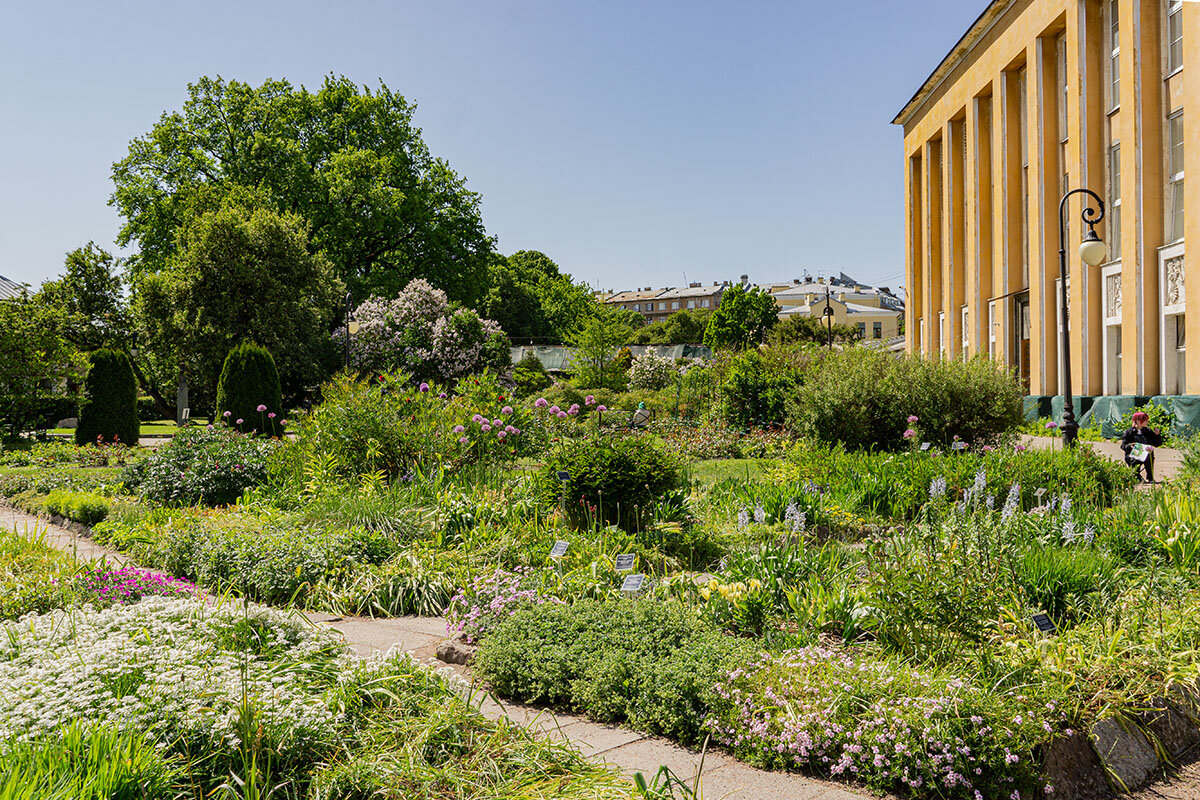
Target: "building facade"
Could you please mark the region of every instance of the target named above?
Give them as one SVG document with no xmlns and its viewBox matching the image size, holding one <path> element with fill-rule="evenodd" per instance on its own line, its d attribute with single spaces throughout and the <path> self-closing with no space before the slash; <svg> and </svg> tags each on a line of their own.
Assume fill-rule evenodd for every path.
<svg viewBox="0 0 1200 800">
<path fill-rule="evenodd" d="M 1200 395 L 1200 345 L 1187 350 L 1187 340 L 1200 337 L 1200 270 L 1188 267 L 1185 240 L 1200 242 L 1200 181 L 1185 182 L 1186 164 L 1200 159 L 1200 142 L 1185 143 L 1185 132 L 1200 112 L 1200 65 L 1200 36 L 1200 4 L 1175 0 L 994 0 L 893 120 L 904 128 L 906 221 L 907 350 L 928 356 L 963 357 L 985 354 L 1015 369 L 1033 395 L 1062 394 L 1059 298 L 1059 201 L 1069 189 L 1088 188 L 1103 198 L 1107 213 L 1095 230 L 1109 247 L 1105 263 L 1089 268 L 1078 257 L 1084 195 L 1071 196 L 1066 211 L 1067 291 L 1073 390 L 1078 395 Z"/>
<path fill-rule="evenodd" d="M 779 316 L 783 320 L 793 315 L 810 316 L 823 319 L 828 296 L 834 324 L 855 326 L 864 340 L 892 339 L 899 334 L 901 321 L 904 315 L 904 302 L 885 289 L 861 285 L 856 282 L 818 279 L 810 280 L 803 282 L 797 281 L 772 293 L 780 309 Z"/>
</svg>

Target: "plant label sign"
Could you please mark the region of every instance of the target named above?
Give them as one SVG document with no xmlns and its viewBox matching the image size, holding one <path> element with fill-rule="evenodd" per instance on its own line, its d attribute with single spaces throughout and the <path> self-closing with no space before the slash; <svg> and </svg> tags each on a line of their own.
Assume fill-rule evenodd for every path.
<svg viewBox="0 0 1200 800">
<path fill-rule="evenodd" d="M 1035 492 L 1035 497 L 1039 505 L 1040 505 L 1042 501 L 1042 497 L 1046 494 L 1047 490 L 1046 488 L 1038 488 Z"/>
<path fill-rule="evenodd" d="M 1040 632 L 1051 634 L 1056 632 L 1056 627 L 1054 623 L 1047 614 L 1043 613 L 1033 614 L 1031 619 L 1033 623 Z"/>
<path fill-rule="evenodd" d="M 967 445 L 965 442 L 959 441 L 954 441 L 951 446 L 952 450 L 959 451 L 966 449 Z"/>
<path fill-rule="evenodd" d="M 561 481 L 565 483 L 570 480 L 570 473 L 564 470 L 560 470 L 556 472 L 556 477 Z"/>
<path fill-rule="evenodd" d="M 182 420 L 187 423 L 190 419 L 190 407 L 184 407 L 182 414 Z"/>
<path fill-rule="evenodd" d="M 569 546 L 569 542 L 564 540 L 560 540 L 555 542 L 550 553 L 550 558 L 562 558 L 566 553 Z"/>
<path fill-rule="evenodd" d="M 925 441 L 927 442 L 922 442 L 919 449 L 923 452 L 929 450 L 931 446 L 931 442 Z"/>
<path fill-rule="evenodd" d="M 619 554 L 616 558 L 615 570 L 619 572 L 631 572 L 634 567 L 636 556 L 635 554 Z"/>
<path fill-rule="evenodd" d="M 626 576 L 620 588 L 621 591 L 634 593 L 642 590 L 645 578 L 644 574 L 639 573 Z"/>
</svg>

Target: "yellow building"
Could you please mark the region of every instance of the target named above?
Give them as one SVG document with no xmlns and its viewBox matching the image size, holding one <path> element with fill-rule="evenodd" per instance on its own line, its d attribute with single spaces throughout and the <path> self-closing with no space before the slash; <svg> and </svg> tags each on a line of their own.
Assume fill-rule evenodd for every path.
<svg viewBox="0 0 1200 800">
<path fill-rule="evenodd" d="M 823 320 L 828 288 L 829 305 L 833 310 L 833 322 L 837 325 L 850 325 L 856 327 L 864 340 L 892 339 L 898 335 L 904 307 L 902 302 L 887 290 L 855 284 L 826 283 L 824 279 L 810 280 L 803 282 L 795 282 L 771 293 L 780 309 L 778 317 L 782 320 L 794 315 L 811 316 Z"/>
<path fill-rule="evenodd" d="M 1186 163 L 1200 159 L 1196 139 L 1185 148 L 1185 130 L 1200 109 L 1200 65 L 1200 32 L 1200 4 L 1173 0 L 994 0 L 893 120 L 904 128 L 906 219 L 907 346 L 910 352 L 953 357 L 984 353 L 1015 368 L 1035 395 L 1061 395 L 1058 296 L 1059 201 L 1069 189 L 1088 188 L 1104 199 L 1106 214 L 1095 230 L 1108 246 L 1106 259 L 1091 268 L 1079 256 L 1084 194 L 1071 196 L 1066 212 L 1067 287 L 1073 391 L 1078 395 L 1200 395 L 1200 346 L 1186 350 L 1186 339 L 1200 337 L 1200 270 L 1186 267 L 1185 239 L 1200 240 L 1200 180 L 1184 184 Z"/>
</svg>

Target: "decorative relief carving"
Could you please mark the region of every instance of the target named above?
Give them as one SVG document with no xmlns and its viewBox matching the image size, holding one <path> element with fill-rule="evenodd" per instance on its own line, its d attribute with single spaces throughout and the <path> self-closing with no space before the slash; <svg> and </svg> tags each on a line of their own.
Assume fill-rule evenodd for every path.
<svg viewBox="0 0 1200 800">
<path fill-rule="evenodd" d="M 1166 289 L 1165 293 L 1167 306 L 1182 305 L 1185 300 L 1184 285 L 1185 267 L 1183 255 L 1166 260 L 1164 268 L 1166 283 Z"/>
<path fill-rule="evenodd" d="M 1120 316 L 1122 309 L 1122 285 L 1120 273 L 1106 276 L 1106 289 L 1105 293 L 1106 299 L 1106 309 L 1105 314 L 1106 318 L 1112 318 Z"/>
</svg>

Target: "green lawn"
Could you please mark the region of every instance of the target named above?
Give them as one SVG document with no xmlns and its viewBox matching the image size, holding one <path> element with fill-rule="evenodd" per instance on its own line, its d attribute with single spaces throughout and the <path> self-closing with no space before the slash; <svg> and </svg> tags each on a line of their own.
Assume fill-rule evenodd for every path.
<svg viewBox="0 0 1200 800">
<path fill-rule="evenodd" d="M 174 436 L 179 429 L 173 420 L 157 420 L 148 422 L 142 422 L 140 426 L 140 436 L 146 437 L 153 436 Z M 74 429 L 68 428 L 55 428 L 49 433 L 68 435 L 74 435 Z M 193 420 L 194 424 L 207 424 L 207 420 L 202 418 Z"/>
<path fill-rule="evenodd" d="M 760 459 L 718 459 L 692 462 L 686 467 L 686 471 L 691 480 L 705 486 L 711 486 L 730 478 L 749 482 L 757 479 L 761 476 L 765 461 Z"/>
</svg>

